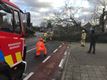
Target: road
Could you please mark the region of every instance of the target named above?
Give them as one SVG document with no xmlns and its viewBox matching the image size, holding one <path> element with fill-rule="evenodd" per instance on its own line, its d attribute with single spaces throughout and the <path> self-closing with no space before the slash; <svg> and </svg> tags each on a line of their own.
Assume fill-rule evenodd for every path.
<svg viewBox="0 0 107 80">
<path fill-rule="evenodd" d="M 26 73 L 29 73 L 34 71 L 34 69 L 37 69 L 39 64 L 43 62 L 42 61 L 47 57 L 42 56 L 44 55 L 42 53 L 40 57 L 35 57 L 35 52 L 36 54 L 35 50 L 35 46 L 37 39 L 36 37 L 31 37 L 33 38 L 26 39 L 27 51 L 26 59 L 28 67 L 27 65 L 27 68 Z M 48 54 L 47 56 L 51 55 L 53 51 L 57 48 L 58 48 L 58 47 L 61 43 L 62 42 L 54 41 L 50 41 L 46 43 L 47 50 Z"/>
</svg>

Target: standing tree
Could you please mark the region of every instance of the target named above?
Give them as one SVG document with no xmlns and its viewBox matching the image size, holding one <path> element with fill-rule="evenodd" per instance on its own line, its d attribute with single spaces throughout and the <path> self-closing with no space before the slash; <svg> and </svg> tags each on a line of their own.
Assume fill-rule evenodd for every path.
<svg viewBox="0 0 107 80">
<path fill-rule="evenodd" d="M 100 14 L 100 24 L 102 28 L 103 29 L 101 29 L 103 33 L 105 30 L 105 22 L 104 18 L 105 14 L 105 11 L 107 7 L 107 0 L 91 0 L 91 3 L 92 2 L 96 5 L 95 8 L 94 13 L 97 13 L 95 14 L 99 16 Z M 98 12 L 101 11 L 103 12 Z M 89 0 L 89 1 L 90 1 L 90 0 Z"/>
<path fill-rule="evenodd" d="M 48 20 L 47 23 L 47 28 L 52 28 L 52 24 L 51 20 Z"/>
</svg>

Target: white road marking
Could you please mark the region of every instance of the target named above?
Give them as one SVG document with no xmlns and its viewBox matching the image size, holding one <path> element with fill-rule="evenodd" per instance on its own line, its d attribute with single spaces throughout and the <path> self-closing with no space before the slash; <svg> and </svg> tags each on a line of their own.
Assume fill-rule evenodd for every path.
<svg viewBox="0 0 107 80">
<path fill-rule="evenodd" d="M 64 55 L 66 56 L 67 55 L 67 51 L 65 51 Z"/>
<path fill-rule="evenodd" d="M 59 65 L 60 68 L 63 68 L 64 59 L 62 59 Z"/>
<path fill-rule="evenodd" d="M 22 80 L 28 80 L 34 73 L 35 72 L 31 72 Z"/>
<path fill-rule="evenodd" d="M 52 52 L 54 53 L 59 49 L 56 49 Z"/>
<path fill-rule="evenodd" d="M 61 48 L 63 46 L 61 45 L 58 47 Z"/>
<path fill-rule="evenodd" d="M 63 68 L 63 64 L 68 52 L 67 53 L 67 49 L 64 54 L 64 56 L 59 65 L 59 68 Z"/>
<path fill-rule="evenodd" d="M 31 52 L 31 51 L 36 49 L 37 48 L 33 48 L 29 50 L 28 49 L 27 53 Z"/>
<path fill-rule="evenodd" d="M 70 55 L 70 52 L 67 54 Z"/>
<path fill-rule="evenodd" d="M 51 56 L 49 56 L 41 63 L 45 63 Z"/>
</svg>

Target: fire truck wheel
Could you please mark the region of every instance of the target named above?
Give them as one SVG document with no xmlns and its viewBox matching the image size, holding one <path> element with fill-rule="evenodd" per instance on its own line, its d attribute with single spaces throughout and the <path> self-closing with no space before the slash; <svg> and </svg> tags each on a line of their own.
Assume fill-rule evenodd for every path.
<svg viewBox="0 0 107 80">
<path fill-rule="evenodd" d="M 13 68 L 15 69 L 14 72 L 14 76 L 15 80 L 22 80 L 23 75 L 25 68 L 25 64 L 24 63 L 20 63 L 20 64 Z"/>
<path fill-rule="evenodd" d="M 2 64 L 0 64 L 0 80 L 11 80 L 12 76 L 11 78 L 11 69 L 7 63 L 6 62 L 2 62 Z"/>
</svg>

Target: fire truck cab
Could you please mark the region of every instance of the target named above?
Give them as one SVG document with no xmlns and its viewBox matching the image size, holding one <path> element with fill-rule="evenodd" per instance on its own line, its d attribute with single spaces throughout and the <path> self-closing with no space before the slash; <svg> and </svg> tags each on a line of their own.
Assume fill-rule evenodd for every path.
<svg viewBox="0 0 107 80">
<path fill-rule="evenodd" d="M 26 65 L 25 58 L 26 50 L 25 41 L 23 37 L 25 32 L 24 31 L 23 22 L 22 24 L 21 14 L 23 14 L 23 13 L 16 5 L 12 3 L 8 0 L 0 0 L 0 80 L 22 80 L 22 76 L 25 70 Z"/>
</svg>

